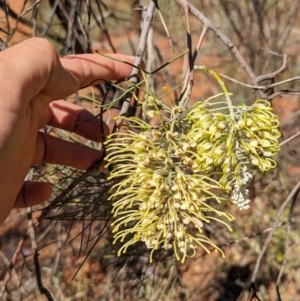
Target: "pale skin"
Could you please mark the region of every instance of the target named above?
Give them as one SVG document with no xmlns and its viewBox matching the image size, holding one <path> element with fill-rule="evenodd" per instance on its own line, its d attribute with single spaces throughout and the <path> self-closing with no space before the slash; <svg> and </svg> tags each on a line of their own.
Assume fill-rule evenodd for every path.
<svg viewBox="0 0 300 301">
<path fill-rule="evenodd" d="M 59 59 L 54 47 L 46 40 L 38 38 L 32 38 L 11 47 L 0 53 L 0 226 L 6 218 L 12 209 L 36 205 L 48 199 L 51 194 L 51 188 L 48 184 L 40 182 L 24 182 L 25 177 L 31 166 L 42 162 L 70 166 L 81 169 L 87 169 L 102 156 L 101 152 L 81 145 L 65 141 L 39 131 L 43 126 L 48 125 L 76 133 L 88 139 L 100 142 L 101 138 L 99 119 L 94 119 L 92 114 L 80 107 L 62 100 L 73 93 L 99 79 L 115 80 L 129 76 L 132 67 L 127 64 L 122 63 L 94 54 L 74 55 Z M 112 55 L 120 60 L 132 63 L 134 58 L 122 55 Z M 85 120 L 91 120 L 88 122 L 81 122 Z M 103 127 L 107 130 L 105 123 Z"/>
</svg>

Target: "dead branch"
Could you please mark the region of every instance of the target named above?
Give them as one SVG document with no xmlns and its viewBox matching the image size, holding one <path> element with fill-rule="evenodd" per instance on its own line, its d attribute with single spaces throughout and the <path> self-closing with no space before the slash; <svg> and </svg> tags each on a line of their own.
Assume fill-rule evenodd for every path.
<svg viewBox="0 0 300 301">
<path fill-rule="evenodd" d="M 28 12 L 32 11 L 32 17 L 35 17 L 37 12 L 37 10 L 40 4 L 43 0 L 36 0 L 32 5 L 19 15 L 19 17 L 21 17 L 27 14 Z"/>
<path fill-rule="evenodd" d="M 274 221 L 272 225 L 272 229 L 269 233 L 260 252 L 260 253 L 257 258 L 255 266 L 253 270 L 252 275 L 250 280 L 250 284 L 255 284 L 255 282 L 261 263 L 261 261 L 273 236 L 274 233 L 277 228 L 279 223 L 279 219 L 287 205 L 292 201 L 294 202 L 296 199 L 300 190 L 300 180 L 294 187 L 288 196 L 282 204 L 278 211 Z M 241 292 L 240 297 L 244 294 L 245 289 Z"/>
<path fill-rule="evenodd" d="M 148 33 L 150 29 L 155 9 L 157 6 L 157 0 L 150 0 L 146 11 L 145 17 L 143 21 L 140 37 L 135 56 L 134 64 L 133 65 L 137 66 L 137 67 L 141 65 L 144 52 L 146 48 L 147 42 Z M 129 94 L 124 101 L 122 107 L 120 111 L 120 116 L 126 115 L 129 109 L 131 94 Z M 130 73 L 131 82 L 136 85 L 137 81 L 138 68 L 133 68 L 131 74 Z M 119 127 L 122 123 L 122 119 L 118 119 L 116 126 Z"/>
<path fill-rule="evenodd" d="M 283 71 L 284 71 L 287 65 L 287 56 L 288 55 L 284 54 L 282 56 L 281 54 L 283 60 L 282 65 L 279 69 L 273 72 L 267 74 L 261 75 L 256 78 L 256 82 L 259 83 L 262 81 L 267 80 L 273 79 Z"/>
<path fill-rule="evenodd" d="M 34 25 L 33 21 L 27 19 L 23 17 L 21 17 L 14 12 L 6 1 L 0 1 L 0 8 L 7 13 L 6 14 L 7 18 L 9 17 L 8 16 L 12 18 L 17 21 L 16 27 L 11 30 L 9 20 L 7 19 L 7 34 L 8 32 L 7 39 L 6 43 L 7 42 L 12 39 L 15 33 L 18 29 L 18 25 L 19 21 L 20 23 L 29 27 L 32 28 Z M 59 43 L 63 45 L 65 43 L 65 39 L 57 35 L 57 33 L 51 31 L 47 31 L 47 36 L 55 40 Z M 43 27 L 38 24 L 37 23 L 36 28 L 39 32 L 43 32 L 44 31 Z"/>
<path fill-rule="evenodd" d="M 38 258 L 39 254 L 39 249 L 36 237 L 35 228 L 36 226 L 33 221 L 32 214 L 32 208 L 28 206 L 27 210 L 28 228 L 29 236 L 31 240 L 32 247 L 33 253 L 33 257 L 34 265 L 35 275 L 40 293 L 46 297 L 48 301 L 54 301 L 52 295 L 47 288 L 43 285 L 41 271 L 39 260 Z"/>
<path fill-rule="evenodd" d="M 280 270 L 277 277 L 276 284 L 276 290 L 278 301 L 282 301 L 281 294 L 280 296 L 279 286 L 281 283 L 283 276 L 284 271 L 286 267 L 287 259 L 287 255 L 289 252 L 290 241 L 291 227 L 293 214 L 296 201 L 296 196 L 292 198 L 292 201 L 288 216 L 286 232 L 286 235 L 284 251 L 284 259 L 281 266 Z"/>
<path fill-rule="evenodd" d="M 24 245 L 26 241 L 29 236 L 29 233 L 26 231 L 23 235 L 19 242 L 17 247 L 10 262 L 3 281 L 3 285 L 0 291 L 0 298 L 2 298 L 7 288 L 8 281 L 10 280 L 12 272 L 17 261 L 22 251 Z"/>
<path fill-rule="evenodd" d="M 174 0 L 176 3 L 183 7 L 188 6 L 191 13 L 192 14 L 203 24 L 207 26 L 218 38 L 226 45 L 236 58 L 239 63 L 241 66 L 245 71 L 254 86 L 257 86 L 257 82 L 256 77 L 243 57 L 239 51 L 229 38 L 220 30 L 215 26 L 211 23 L 211 21 L 204 16 L 199 10 L 187 1 L 185 0 Z"/>
</svg>

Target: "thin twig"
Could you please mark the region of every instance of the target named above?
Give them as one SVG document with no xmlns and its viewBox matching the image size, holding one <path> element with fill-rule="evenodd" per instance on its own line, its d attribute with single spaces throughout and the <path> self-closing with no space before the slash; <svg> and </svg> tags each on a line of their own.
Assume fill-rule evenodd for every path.
<svg viewBox="0 0 300 301">
<path fill-rule="evenodd" d="M 282 56 L 283 60 L 282 65 L 279 69 L 270 73 L 258 76 L 256 79 L 257 84 L 262 81 L 267 80 L 273 79 L 285 69 L 287 65 L 287 55 L 285 54 L 282 55 L 276 54 L 278 56 Z M 276 53 L 272 52 L 270 53 L 274 54 Z"/>
<path fill-rule="evenodd" d="M 61 16 L 60 14 L 61 19 L 64 18 L 64 20 L 61 20 L 62 24 L 66 24 L 67 37 L 68 47 L 67 51 L 71 51 L 70 47 L 74 46 L 73 48 L 77 48 L 74 45 L 68 45 L 71 43 L 70 40 L 75 44 L 75 42 L 77 42 L 81 49 L 82 49 L 82 53 L 90 52 L 90 51 L 86 45 L 85 46 L 80 36 L 73 23 L 77 20 L 73 18 L 76 16 L 76 12 L 74 7 L 74 3 L 72 7 L 71 7 L 69 13 L 66 9 L 64 4 L 59 0 L 56 1 L 58 1 L 58 5 L 57 9 L 61 12 Z M 74 37 L 76 41 L 75 41 L 73 42 Z"/>
<path fill-rule="evenodd" d="M 101 158 L 101 159 L 96 162 L 86 171 L 80 176 L 74 180 L 71 184 L 60 193 L 47 207 L 43 209 L 41 214 L 38 219 L 39 224 L 57 205 L 58 204 L 63 201 L 63 200 L 67 194 L 71 192 L 78 184 L 82 182 L 88 177 L 91 175 L 98 169 L 102 162 L 104 158 L 104 152 Z"/>
<path fill-rule="evenodd" d="M 99 2 L 97 1 L 96 0 L 96 5 L 100 14 L 96 13 L 94 9 L 92 9 L 92 14 L 96 23 L 101 30 L 105 36 L 111 49 L 112 49 L 112 52 L 116 53 L 117 51 L 114 45 L 113 46 L 113 42 L 107 28 L 106 22 L 106 18 L 109 16 L 114 16 L 111 12 L 107 12 L 107 9 L 104 13 L 101 6 Z M 104 6 L 104 5 L 102 2 L 101 4 Z M 92 25 L 91 28 L 93 27 Z M 101 20 L 101 24 L 100 22 Z"/>
<path fill-rule="evenodd" d="M 258 257 L 253 271 L 252 276 L 250 281 L 254 283 L 259 269 L 262 258 L 270 242 L 279 222 L 279 219 L 285 208 L 289 203 L 292 200 L 297 197 L 298 194 L 300 189 L 300 180 L 294 187 L 279 209 L 272 226 L 272 229 L 269 234 L 266 240 Z"/>
<path fill-rule="evenodd" d="M 295 81 L 300 80 L 300 76 L 298 76 L 286 79 L 282 81 L 266 85 L 255 86 L 253 85 L 244 83 L 233 78 L 225 74 L 217 72 L 222 77 L 240 85 L 256 90 L 266 90 L 272 88 L 277 87 L 284 84 Z"/>
<path fill-rule="evenodd" d="M 165 22 L 162 14 L 158 6 L 157 5 L 157 9 L 161 22 L 166 33 L 166 35 L 168 39 L 170 45 L 174 52 L 174 50 L 173 43 L 168 29 Z"/>
<path fill-rule="evenodd" d="M 289 142 L 294 139 L 300 135 L 300 131 L 297 132 L 297 133 L 288 138 L 282 142 L 280 143 L 280 147 L 281 146 Z"/>
<path fill-rule="evenodd" d="M 12 272 L 14 268 L 15 264 L 16 264 L 20 254 L 21 254 L 23 248 L 26 241 L 29 236 L 29 233 L 26 231 L 22 236 L 14 253 L 11 260 L 10 261 L 9 266 L 7 270 L 4 278 L 2 281 L 2 287 L 0 291 L 0 298 L 2 298 L 3 297 L 7 287 L 8 281 L 10 280 Z"/>
<path fill-rule="evenodd" d="M 75 47 L 75 43 L 76 43 L 74 39 L 75 28 L 76 18 L 76 7 L 77 3 L 75 2 L 74 1 L 71 5 L 71 6 L 68 13 L 68 21 L 67 36 L 66 40 L 67 54 L 72 54 L 76 53 Z M 79 37 L 76 38 L 79 40 Z"/>
<path fill-rule="evenodd" d="M 146 62 L 145 62 L 147 71 L 148 70 L 153 70 L 155 67 L 155 51 L 154 44 L 155 46 L 154 39 L 154 30 L 152 24 L 149 29 L 148 34 L 146 49 Z M 149 82 L 147 84 L 147 89 L 149 89 L 153 91 L 155 94 L 155 86 L 154 77 L 150 77 L 149 80 Z M 142 20 L 144 19 L 145 15 L 145 11 L 142 6 Z M 142 114 L 142 118 L 144 118 L 147 116 L 141 112 Z"/>
<path fill-rule="evenodd" d="M 56 12 L 57 7 L 58 3 L 58 1 L 55 1 L 55 2 L 52 7 L 51 9 L 51 13 L 50 11 L 48 19 L 45 26 L 45 27 L 41 33 L 41 37 L 45 37 L 45 36 L 47 33 L 51 25 Z"/>
<path fill-rule="evenodd" d="M 40 4 L 43 0 L 39 0 L 35 1 L 32 5 L 19 15 L 19 17 L 21 17 L 25 15 L 32 10 L 32 17 L 36 16 L 36 13 L 38 8 Z"/>
<path fill-rule="evenodd" d="M 254 85 L 244 83 L 233 78 L 227 75 L 222 73 L 218 73 L 220 76 L 224 78 L 240 85 L 246 87 L 250 88 L 254 90 L 260 90 L 264 92 L 271 89 L 272 88 L 277 87 L 284 84 L 295 81 L 299 81 L 300 80 L 300 76 L 293 77 L 282 81 L 270 84 L 263 86 L 252 86 Z M 264 98 L 264 99 L 271 100 L 276 97 L 283 94 L 296 95 L 300 95 L 300 91 L 282 90 L 281 90 L 265 97 Z"/>
<path fill-rule="evenodd" d="M 255 282 L 261 262 L 262 259 L 273 236 L 274 233 L 278 226 L 279 220 L 279 219 L 285 208 L 289 203 L 292 200 L 296 199 L 300 189 L 300 180 L 294 187 L 279 209 L 274 221 L 272 225 L 272 228 L 267 238 L 266 239 L 261 251 L 256 261 L 256 262 L 250 281 L 250 287 L 255 284 Z M 244 295 L 245 288 L 241 293 L 239 298 Z"/>
<path fill-rule="evenodd" d="M 185 0 L 174 0 L 176 3 L 183 7 L 185 6 L 189 6 L 189 9 L 192 14 L 202 23 L 206 25 L 222 42 L 226 45 L 236 58 L 241 66 L 245 71 L 254 86 L 257 86 L 256 77 L 247 63 L 239 51 L 230 39 L 224 34 L 215 26 L 195 7 L 189 3 Z"/>
<path fill-rule="evenodd" d="M 54 275 L 55 275 L 58 269 L 61 256 L 62 246 L 62 225 L 61 221 L 58 221 L 57 228 L 56 226 L 55 230 L 57 234 L 57 241 L 56 254 L 52 270 Z"/>
<path fill-rule="evenodd" d="M 9 17 L 13 18 L 17 22 L 14 29 L 11 32 L 9 29 L 9 40 L 13 38 L 14 35 L 18 28 L 18 24 L 20 23 L 27 26 L 31 28 L 33 27 L 33 22 L 23 17 L 19 17 L 10 7 L 6 1 L 0 1 L 0 8 L 2 8 L 6 13 Z M 64 45 L 65 41 L 65 39 L 58 36 L 56 32 L 48 32 L 47 35 L 48 37 L 52 38 L 57 42 L 63 45 Z M 43 32 L 43 28 L 37 24 L 36 28 L 39 32 Z"/>
<path fill-rule="evenodd" d="M 190 88 L 189 93 L 186 97 L 185 104 L 184 103 L 183 108 L 188 102 L 190 98 L 190 94 L 192 93 L 193 81 L 193 70 L 192 73 L 189 69 L 189 71 L 186 75 L 185 81 L 183 87 L 181 91 L 180 100 L 184 96 L 187 88 L 188 83 L 190 84 Z M 194 71 L 194 66 L 197 56 L 199 52 L 206 33 L 207 33 L 208 27 L 209 26 L 204 25 L 196 47 L 192 56 L 192 66 Z"/>
<path fill-rule="evenodd" d="M 282 278 L 283 276 L 284 270 L 286 266 L 287 258 L 287 254 L 289 251 L 290 234 L 291 230 L 292 218 L 295 204 L 296 200 L 296 198 L 294 195 L 291 205 L 288 217 L 287 224 L 286 235 L 285 244 L 284 259 L 281 266 L 276 282 L 276 291 L 278 299 L 278 301 L 282 301 L 279 290 L 279 286 L 281 283 Z"/>
<path fill-rule="evenodd" d="M 195 50 L 193 54 L 193 60 L 195 64 L 196 59 L 201 47 L 202 43 L 204 39 L 205 34 L 206 34 L 208 29 L 209 29 L 207 25 L 206 26 L 205 24 L 203 28 L 200 36 Z"/>
<path fill-rule="evenodd" d="M 300 95 L 300 91 L 283 90 L 276 92 L 264 98 L 270 100 L 271 100 L 276 97 L 284 94 L 287 95 Z"/>
<path fill-rule="evenodd" d="M 185 4 L 183 7 L 185 19 L 186 27 L 186 36 L 187 42 L 186 40 L 187 47 L 189 50 L 188 55 L 189 63 L 190 81 L 194 80 L 192 78 L 192 77 L 194 66 L 192 48 L 192 43 L 191 28 L 189 16 L 189 6 Z"/>
<path fill-rule="evenodd" d="M 262 235 L 268 233 L 272 230 L 272 227 L 268 227 L 268 228 L 262 230 L 246 236 L 233 240 L 223 243 L 218 245 L 218 247 L 222 248 L 238 243 L 246 241 L 251 239 Z M 285 221 L 278 225 L 277 224 L 277 228 L 284 226 L 286 223 Z"/>
<path fill-rule="evenodd" d="M 257 88 L 259 82 L 269 79 L 274 79 L 276 75 L 280 74 L 286 67 L 287 63 L 287 54 L 281 55 L 283 58 L 283 62 L 281 67 L 277 70 L 268 74 L 262 75 L 256 77 L 255 75 L 239 51 L 230 39 L 207 19 L 198 9 L 191 4 L 185 0 L 173 0 L 178 4 L 184 8 L 188 6 L 191 13 L 199 20 L 204 24 L 226 45 L 236 58 L 240 65 L 245 71 L 250 79 L 255 90 L 258 90 L 261 98 L 266 98 L 263 92 Z M 272 94 L 272 97 L 274 97 L 281 94 L 276 93 L 276 95 Z M 271 87 L 266 88 L 261 90 L 267 90 Z M 278 53 L 271 52 L 274 54 L 279 55 Z M 270 95 L 267 99 L 271 99 Z"/>
<path fill-rule="evenodd" d="M 185 93 L 189 84 L 189 92 L 186 96 L 185 104 L 182 105 L 182 107 L 185 107 L 189 100 L 193 85 L 194 81 L 193 77 L 194 69 L 194 63 L 192 45 L 191 30 L 189 16 L 189 9 L 188 5 L 183 5 L 186 27 L 186 37 L 187 41 L 186 42 L 188 50 L 188 57 L 189 69 L 187 74 L 186 75 L 185 81 L 181 91 L 181 94 L 179 98 L 179 102 L 183 98 L 186 93 Z"/>
<path fill-rule="evenodd" d="M 28 207 L 27 210 L 28 226 L 29 235 L 31 239 L 32 248 L 33 252 L 33 256 L 35 273 L 36 278 L 38 287 L 39 288 L 39 292 L 46 297 L 48 301 L 54 301 L 54 300 L 51 294 L 47 288 L 43 285 L 41 271 L 40 264 L 38 259 L 39 253 L 38 243 L 37 242 L 35 230 L 36 225 L 33 221 L 32 214 L 32 207 Z"/>
<path fill-rule="evenodd" d="M 157 0 L 150 0 L 148 5 L 143 23 L 140 37 L 135 56 L 134 64 L 132 65 L 139 66 L 140 66 L 142 62 L 142 58 L 146 47 L 148 34 L 150 28 L 154 13 L 155 9 L 157 6 Z M 123 103 L 122 107 L 120 111 L 120 116 L 125 115 L 126 115 L 129 109 L 130 102 L 131 96 L 131 92 L 126 98 Z M 133 68 L 130 77 L 132 83 L 136 85 L 137 81 L 138 68 Z M 122 124 L 122 120 L 121 118 L 117 120 L 116 126 L 118 127 Z"/>
<path fill-rule="evenodd" d="M 6 4 L 5 8 L 2 9 L 5 11 L 5 19 L 6 23 L 7 33 L 6 33 L 7 35 L 6 44 L 9 40 L 9 36 L 11 36 L 11 30 L 10 21 L 9 19 L 10 15 L 8 9 L 8 4 L 6 1 L 5 6 Z"/>
</svg>

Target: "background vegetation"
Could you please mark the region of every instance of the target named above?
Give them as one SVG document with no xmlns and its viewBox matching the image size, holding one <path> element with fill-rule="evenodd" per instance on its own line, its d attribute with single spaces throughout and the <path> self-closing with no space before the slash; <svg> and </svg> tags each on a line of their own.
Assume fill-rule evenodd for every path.
<svg viewBox="0 0 300 301">
<path fill-rule="evenodd" d="M 300 28 L 298 0 L 249 0 L 245 1 L 205 0 L 126 1 L 72 0 L 6 1 L 1 0 L 0 5 L 0 37 L 8 47 L 32 36 L 44 37 L 53 42 L 61 55 L 99 51 L 118 52 L 134 55 L 142 51 L 146 70 L 152 72 L 189 48 L 190 53 L 165 66 L 148 81 L 152 90 L 160 96 L 165 86 L 170 90 L 177 87 L 172 94 L 173 99 L 180 97 L 181 89 L 178 85 L 184 82 L 193 53 L 197 53 L 196 64 L 205 65 L 224 75 L 224 81 L 236 101 L 251 104 L 257 98 L 269 99 L 281 122 L 282 142 L 281 153 L 277 156 L 278 168 L 268 175 L 257 175 L 251 186 L 251 209 L 240 211 L 233 207 L 229 210 L 236 216 L 232 234 L 218 226 L 206 226 L 207 233 L 225 252 L 226 260 L 215 254 L 208 255 L 202 254 L 181 264 L 177 262 L 167 253 L 159 253 L 153 264 L 149 264 L 148 254 L 143 245 L 135 247 L 127 255 L 120 258 L 116 256 L 117 246 L 113 246 L 109 226 L 111 203 L 106 201 L 108 188 L 107 175 L 91 169 L 86 173 L 61 167 L 38 165 L 28 177 L 44 179 L 53 184 L 55 191 L 52 201 L 40 208 L 14 211 L 0 228 L 0 300 L 210 300 L 215 301 L 240 300 L 298 300 L 300 296 L 299 227 L 299 208 L 298 199 L 300 167 L 299 152 L 299 63 Z M 96 115 L 100 113 L 99 103 L 104 97 L 107 103 L 121 95 L 123 91 L 107 84 L 83 90 L 67 99 L 88 108 Z M 195 73 L 192 78 L 194 83 L 190 99 L 191 104 L 221 92 L 219 86 L 209 74 Z M 122 98 L 118 105 L 99 116 L 113 128 L 113 118 L 126 110 L 127 114 L 140 116 L 141 112 L 133 100 L 128 108 L 122 107 Z M 71 134 L 51 129 L 46 130 L 54 134 L 77 142 L 88 143 Z M 145 29 L 145 20 L 151 20 L 149 29 Z M 137 91 L 138 98 L 143 100 L 143 92 Z M 128 88 L 128 82 L 120 83 L 124 89 Z"/>
</svg>

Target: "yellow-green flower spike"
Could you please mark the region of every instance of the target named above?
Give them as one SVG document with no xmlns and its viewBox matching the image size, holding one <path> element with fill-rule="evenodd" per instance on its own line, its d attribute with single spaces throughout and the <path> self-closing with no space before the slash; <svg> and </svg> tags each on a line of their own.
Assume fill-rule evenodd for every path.
<svg viewBox="0 0 300 301">
<path fill-rule="evenodd" d="M 149 249 L 152 249 L 150 261 L 154 251 L 160 249 L 173 249 L 176 258 L 184 262 L 186 258 L 195 255 L 195 249 L 200 246 L 209 253 L 211 247 L 223 253 L 203 232 L 204 223 L 219 222 L 230 228 L 226 221 L 233 221 L 233 216 L 216 209 L 218 203 L 226 200 L 215 194 L 215 190 L 219 188 L 218 182 L 212 179 L 209 174 L 202 173 L 200 168 L 203 164 L 202 157 L 197 155 L 197 145 L 189 136 L 182 132 L 167 130 L 163 134 L 154 129 L 149 132 L 148 127 L 145 132 L 137 133 L 129 131 L 128 142 L 119 143 L 127 134 L 114 134 L 110 136 L 107 145 L 108 155 L 106 159 L 112 166 L 110 177 L 117 180 L 117 184 L 112 187 L 110 199 L 113 203 L 113 214 L 116 220 L 112 223 L 115 241 L 119 240 L 125 242 L 119 251 L 119 255 L 127 250 L 128 246 L 138 241 L 143 241 Z"/>
<path fill-rule="evenodd" d="M 114 219 L 112 224 L 115 242 L 119 241 L 123 243 L 118 254 L 126 253 L 128 247 L 138 242 L 143 242 L 150 250 L 150 261 L 152 261 L 154 252 L 161 249 L 173 250 L 175 257 L 182 262 L 195 255 L 199 245 L 209 254 L 212 248 L 224 255 L 221 249 L 203 231 L 205 224 L 218 222 L 231 230 L 228 223 L 234 219 L 232 215 L 218 208 L 219 203 L 231 200 L 240 210 L 249 208 L 248 186 L 255 172 L 267 172 L 276 167 L 276 161 L 272 158 L 280 151 L 279 142 L 280 135 L 278 117 L 273 113 L 269 101 L 258 99 L 251 107 L 244 104 L 232 105 L 231 95 L 217 73 L 206 67 L 200 67 L 215 77 L 222 87 L 223 94 L 219 94 L 199 103 L 188 112 L 185 118 L 179 118 L 184 109 L 185 99 L 168 109 L 149 89 L 147 93 L 146 105 L 142 106 L 144 114 L 151 118 L 155 117 L 161 123 L 154 129 L 146 122 L 136 117 L 124 118 L 129 125 L 127 132 L 111 134 L 106 143 L 107 154 L 106 158 L 107 166 L 111 167 L 110 179 L 114 179 L 116 184 L 111 188 L 109 200 L 113 202 L 112 212 Z M 216 100 L 221 96 L 225 96 L 225 100 Z"/>
<path fill-rule="evenodd" d="M 267 172 L 276 167 L 276 161 L 271 158 L 277 154 L 280 150 L 279 143 L 280 134 L 278 117 L 272 113 L 272 109 L 268 101 L 258 99 L 252 106 L 246 106 L 242 104 L 234 106 L 230 103 L 234 118 L 232 120 L 232 115 L 227 113 L 226 102 L 217 103 L 221 108 L 214 103 L 203 102 L 189 112 L 187 116 L 191 124 L 190 136 L 197 144 L 197 155 L 203 159 L 199 161 L 203 172 L 207 170 L 211 171 L 220 168 L 222 172 L 219 182 L 221 188 L 226 192 L 231 194 L 232 201 L 241 209 L 245 209 L 249 208 L 248 190 L 246 186 L 252 178 L 255 171 Z"/>
</svg>

